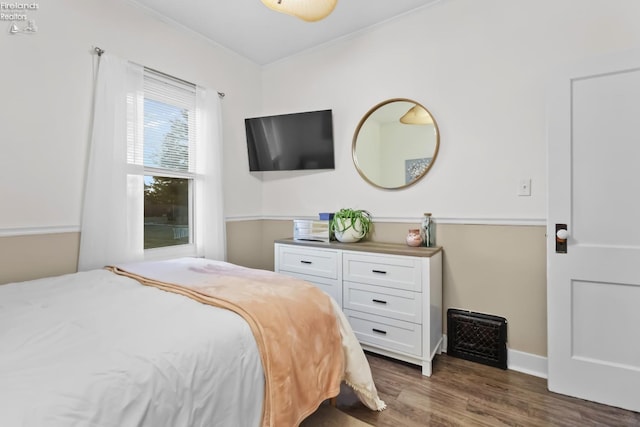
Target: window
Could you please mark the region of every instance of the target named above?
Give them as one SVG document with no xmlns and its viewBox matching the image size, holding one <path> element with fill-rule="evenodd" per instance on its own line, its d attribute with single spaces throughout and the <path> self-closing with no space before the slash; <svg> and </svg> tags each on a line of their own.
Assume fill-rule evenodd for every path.
<svg viewBox="0 0 640 427">
<path fill-rule="evenodd" d="M 188 244 L 193 243 L 194 229 L 194 197 L 195 163 L 194 159 L 196 102 L 195 86 L 145 68 L 144 73 L 143 137 L 142 160 L 144 171 L 144 250 L 149 249 Z"/>
<path fill-rule="evenodd" d="M 184 256 L 195 256 L 224 260 L 226 256 L 222 177 L 222 136 L 220 118 L 220 100 L 215 91 L 179 80 L 106 53 L 100 57 L 96 82 L 92 134 L 84 195 L 78 266 L 80 271 L 126 262 L 133 262 L 146 259 L 163 259 Z"/>
</svg>

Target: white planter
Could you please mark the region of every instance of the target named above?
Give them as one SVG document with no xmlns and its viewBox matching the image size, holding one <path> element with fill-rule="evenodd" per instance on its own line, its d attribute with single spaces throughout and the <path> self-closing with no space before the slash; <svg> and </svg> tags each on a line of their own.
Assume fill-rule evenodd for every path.
<svg viewBox="0 0 640 427">
<path fill-rule="evenodd" d="M 356 231 L 353 227 L 348 227 L 351 221 L 347 220 L 345 222 L 345 226 L 349 228 L 343 231 L 335 230 L 334 234 L 337 240 L 344 243 L 352 243 L 357 242 L 363 238 L 364 234 L 360 231 Z M 355 224 L 355 228 L 361 230 L 362 228 L 359 218 Z"/>
</svg>

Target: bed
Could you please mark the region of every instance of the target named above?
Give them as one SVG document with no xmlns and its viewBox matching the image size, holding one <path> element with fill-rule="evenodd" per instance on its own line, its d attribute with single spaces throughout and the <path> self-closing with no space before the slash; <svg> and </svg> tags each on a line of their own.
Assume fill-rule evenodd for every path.
<svg viewBox="0 0 640 427">
<path fill-rule="evenodd" d="M 365 357 L 339 307 L 332 299 L 308 283 L 270 272 L 199 258 L 182 259 L 119 265 L 97 270 L 0 286 L 0 426 L 174 426 L 296 426 L 325 399 L 338 394 L 340 381 L 349 384 L 367 407 L 380 411 L 386 406 L 379 398 Z M 306 305 L 309 290 L 321 302 L 318 309 Z M 281 284 L 286 284 L 282 291 L 276 291 Z"/>
</svg>

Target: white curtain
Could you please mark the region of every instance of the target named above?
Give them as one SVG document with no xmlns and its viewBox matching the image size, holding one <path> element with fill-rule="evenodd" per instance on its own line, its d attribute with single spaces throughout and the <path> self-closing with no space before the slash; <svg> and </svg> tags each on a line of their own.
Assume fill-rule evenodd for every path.
<svg viewBox="0 0 640 427">
<path fill-rule="evenodd" d="M 195 216 L 195 239 L 198 255 L 207 258 L 219 260 L 226 260 L 226 237 L 224 217 L 223 195 L 222 144 L 221 119 L 221 103 L 217 91 L 196 87 L 197 124 L 198 134 L 196 140 L 196 172 L 198 177 L 195 184 L 196 211 Z"/>
<path fill-rule="evenodd" d="M 137 261 L 145 259 L 144 242 L 144 185 L 143 146 L 144 68 L 104 52 L 100 59 L 95 89 L 93 125 L 83 204 L 78 270 L 83 271 L 117 263 Z M 203 256 L 207 258 L 226 260 L 226 246 L 223 201 L 220 102 L 217 92 L 197 87 L 196 96 L 196 145 L 194 150 L 196 173 L 194 184 L 194 240 L 187 253 L 183 247 L 166 248 L 165 257 L 170 257 L 174 254 Z M 156 250 L 154 258 L 159 258 Z"/>
<path fill-rule="evenodd" d="M 143 259 L 143 181 L 140 164 L 137 171 L 127 161 L 127 138 L 133 139 L 137 145 L 141 144 L 142 130 L 128 119 L 143 110 L 143 68 L 103 52 L 100 58 L 95 90 L 93 123 L 82 213 L 80 247 L 78 271 L 100 268 L 113 263 Z"/>
</svg>

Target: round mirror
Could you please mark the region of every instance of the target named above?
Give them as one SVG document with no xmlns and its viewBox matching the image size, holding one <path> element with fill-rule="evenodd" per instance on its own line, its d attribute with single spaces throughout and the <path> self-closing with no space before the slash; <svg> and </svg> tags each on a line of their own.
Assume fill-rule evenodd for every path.
<svg viewBox="0 0 640 427">
<path fill-rule="evenodd" d="M 353 138 L 352 151 L 353 161 L 360 175 L 369 183 L 380 188 L 389 189 L 401 189 L 416 183 L 428 172 L 436 159 L 439 147 L 439 132 L 437 124 L 430 112 L 421 104 L 409 99 L 399 98 L 384 101 L 370 109 L 359 123 Z"/>
</svg>

